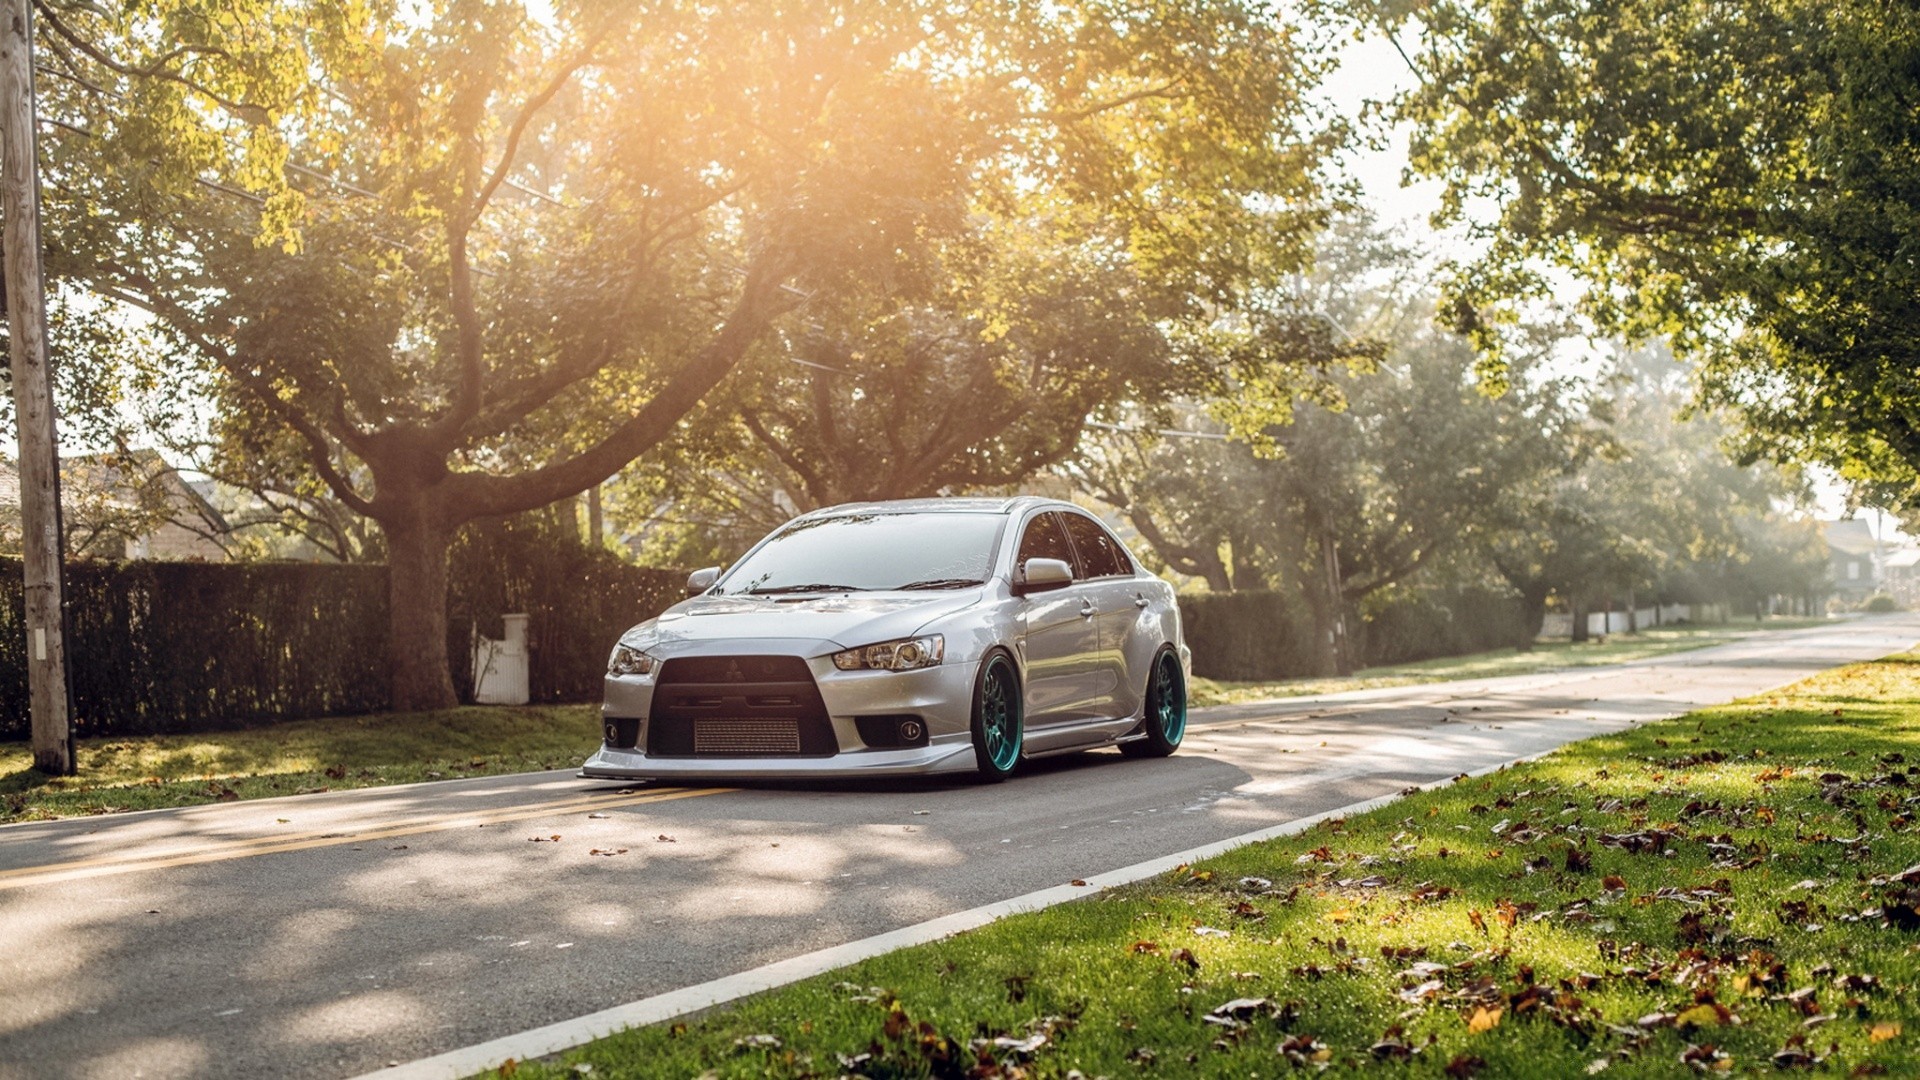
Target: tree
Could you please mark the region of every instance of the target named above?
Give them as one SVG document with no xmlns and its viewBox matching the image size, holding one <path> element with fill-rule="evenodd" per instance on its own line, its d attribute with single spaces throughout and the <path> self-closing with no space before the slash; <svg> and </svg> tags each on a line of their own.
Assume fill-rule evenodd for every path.
<svg viewBox="0 0 1920 1080">
<path fill-rule="evenodd" d="M 1249 3 L 999 5 L 804 3 L 792 5 L 561 4 L 548 24 L 508 0 L 459 0 L 425 14 L 395 6 L 240 9 L 293 45 L 287 111 L 252 106 L 253 83 L 228 92 L 141 77 L 147 63 L 79 49 L 63 59 L 78 85 L 65 120 L 90 132 L 67 181 L 79 183 L 82 159 L 110 173 L 144 147 L 158 172 L 76 201 L 72 214 L 104 204 L 138 243 L 99 233 L 76 269 L 92 287 L 147 312 L 205 370 L 220 403 L 224 454 L 247 465 L 297 448 L 301 469 L 350 509 L 380 523 L 392 569 L 392 705 L 404 709 L 450 705 L 444 600 L 447 544 L 461 522 L 569 499 L 670 438 L 767 333 L 800 306 L 872 280 L 928 273 L 942 248 L 966 243 L 977 211 L 1020 200 L 1099 227 L 1114 256 L 1180 288 L 1191 304 L 1230 303 L 1278 235 L 1307 226 L 1321 213 L 1316 165 L 1334 134 L 1313 131 L 1299 98 L 1320 64 L 1314 44 Z M 211 198 L 173 150 L 120 137 L 121 102 L 159 93 L 234 193 Z M 142 42 L 145 12 L 63 11 L 74 41 Z M 237 125 L 192 120 L 224 111 Z"/>
<path fill-rule="evenodd" d="M 1744 425 L 1746 454 L 1832 461 L 1852 477 L 1892 484 L 1886 493 L 1912 502 L 1920 456 L 1920 409 L 1912 386 L 1912 343 L 1920 333 L 1920 268 L 1908 248 L 1920 222 L 1920 134 L 1911 105 L 1920 91 L 1920 22 L 1907 7 L 1850 0 L 1776 0 L 1734 5 L 1695 0 L 1440 0 L 1417 6 L 1422 46 L 1414 62 L 1423 81 L 1402 104 L 1415 126 L 1411 169 L 1447 183 L 1441 219 L 1462 222 L 1487 202 L 1497 213 L 1471 226 L 1486 252 L 1456 274 L 1446 311 L 1493 358 L 1517 302 L 1551 294 L 1558 279 L 1546 267 L 1577 275 L 1586 285 L 1583 308 L 1604 333 L 1640 339 L 1669 334 L 1677 351 L 1700 360 L 1705 401 L 1727 408 Z"/>
</svg>

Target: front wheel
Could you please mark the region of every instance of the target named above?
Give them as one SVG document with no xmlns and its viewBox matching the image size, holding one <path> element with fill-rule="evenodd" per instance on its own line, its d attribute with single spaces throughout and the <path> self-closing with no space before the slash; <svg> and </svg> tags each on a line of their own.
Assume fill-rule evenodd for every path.
<svg viewBox="0 0 1920 1080">
<path fill-rule="evenodd" d="M 1187 716 L 1187 699 L 1184 674 L 1177 656 L 1171 651 L 1164 651 L 1156 659 L 1148 682 L 1145 723 L 1145 738 L 1121 744 L 1122 753 L 1134 757 L 1163 757 L 1173 754 L 1183 739 Z"/>
<path fill-rule="evenodd" d="M 1005 654 L 994 653 L 984 661 L 977 680 L 972 713 L 972 739 L 979 775 L 989 781 L 1000 781 L 1011 775 L 1020 758 L 1023 732 L 1023 708 L 1018 676 L 1012 661 Z"/>
</svg>

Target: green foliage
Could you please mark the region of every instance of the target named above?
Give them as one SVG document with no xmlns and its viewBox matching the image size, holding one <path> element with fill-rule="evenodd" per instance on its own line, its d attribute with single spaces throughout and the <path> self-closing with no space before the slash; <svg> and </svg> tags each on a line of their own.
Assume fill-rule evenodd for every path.
<svg viewBox="0 0 1920 1080">
<path fill-rule="evenodd" d="M 1279 592 L 1242 591 L 1227 593 L 1183 593 L 1178 596 L 1184 636 L 1192 652 L 1193 672 L 1197 677 L 1234 680 L 1267 679 L 1304 675 L 1314 671 L 1315 655 L 1310 617 L 1290 594 Z"/>
<path fill-rule="evenodd" d="M 387 706 L 388 574 L 385 566 L 294 563 L 85 562 L 69 564 L 67 575 L 77 733 L 83 737 L 217 730 L 242 724 L 374 711 Z M 580 701 L 599 695 L 608 651 L 621 632 L 683 596 L 684 573 L 631 567 L 607 552 L 555 541 L 552 531 L 522 522 L 487 522 L 469 529 L 452 557 L 448 655 L 463 699 L 472 693 L 472 635 L 500 637 L 502 614 L 530 614 L 531 694 L 535 702 Z M 23 577 L 18 560 L 0 559 L 0 724 L 0 738 L 24 737 L 27 727 Z"/>
<path fill-rule="evenodd" d="M 280 718 L 372 711 L 386 701 L 382 667 L 387 627 L 384 568 L 303 564 L 87 563 L 70 563 L 66 577 L 76 733 L 82 737 L 180 731 Z M 23 572 L 17 559 L 0 559 L 0 702 L 0 737 L 23 738 L 27 729 L 27 635 L 24 629 Z"/>
<path fill-rule="evenodd" d="M 1222 593 L 1181 593 L 1179 599 L 1184 634 L 1193 654 L 1193 673 L 1200 678 L 1223 680 L 1276 680 L 1302 678 L 1319 673 L 1320 657 L 1315 645 L 1313 613 L 1291 593 L 1272 591 L 1239 591 Z M 1486 589 L 1420 590 L 1397 588 L 1372 595 L 1364 606 L 1354 632 L 1360 666 L 1390 665 L 1444 656 L 1455 656 L 1530 643 L 1532 635 L 1517 599 L 1508 593 Z"/>
<path fill-rule="evenodd" d="M 844 299 L 918 297 L 959 334 L 997 336 L 994 320 L 1023 317 L 1022 301 L 955 311 L 956 287 L 1009 232 L 1038 236 L 1037 264 L 1109 266 L 1152 292 L 1147 317 L 1199 317 L 1236 305 L 1255 283 L 1297 267 L 1329 200 L 1323 165 L 1346 131 L 1315 116 L 1305 94 L 1330 60 L 1325 36 L 1252 3 L 868 4 L 539 4 L 473 0 L 443 6 L 247 4 L 222 14 L 220 34 L 248 40 L 229 58 L 162 56 L 161 74 L 129 75 L 113 56 L 140 54 L 175 8 L 88 9 L 80 35 L 101 49 L 53 54 L 71 87 L 55 105 L 60 122 L 89 132 L 47 167 L 54 216 L 77 227 L 70 279 L 152 315 L 188 372 L 213 386 L 217 471 L 257 490 L 277 483 L 308 499 L 324 492 L 383 526 L 390 559 L 415 569 L 396 581 L 434 592 L 446 544 L 464 521 L 534 509 L 578 494 L 657 446 L 701 435 L 684 421 L 760 343 L 836 316 Z M 435 603 L 410 596 L 393 606 L 407 624 L 391 655 L 396 696 L 407 704 L 446 704 Z M 1052 397 L 1059 379 L 1033 379 Z"/>
<path fill-rule="evenodd" d="M 1556 267 L 1586 282 L 1582 308 L 1606 334 L 1671 337 L 1678 352 L 1701 358 L 1704 397 L 1733 409 L 1743 423 L 1746 453 L 1831 461 L 1856 481 L 1880 483 L 1880 498 L 1911 499 L 1920 442 L 1912 411 L 1911 346 L 1920 329 L 1912 298 L 1920 288 L 1920 270 L 1906 247 L 1920 218 L 1920 136 L 1911 107 L 1920 81 L 1920 24 L 1905 5 L 1797 0 L 1728 5 L 1694 0 L 1447 0 L 1420 6 L 1422 82 L 1402 105 L 1413 124 L 1412 169 L 1447 184 L 1442 219 L 1460 222 L 1490 203 L 1496 214 L 1473 227 L 1485 253 L 1453 276 L 1450 320 L 1493 357 L 1518 306 L 1553 293 Z"/>
<path fill-rule="evenodd" d="M 1872 597 L 1867 600 L 1863 608 L 1865 612 L 1878 614 L 1895 612 L 1901 609 L 1898 602 L 1890 596 L 1880 594 Z"/>
<path fill-rule="evenodd" d="M 542 520 L 539 514 L 478 521 L 464 529 L 450 552 L 449 657 L 454 683 L 464 699 L 472 694 L 472 636 L 501 637 L 503 614 L 529 614 L 530 692 L 533 702 L 582 701 L 600 696 L 609 651 L 622 632 L 685 597 L 686 571 L 635 567 L 606 550 L 583 545 L 572 520 Z"/>
<path fill-rule="evenodd" d="M 1444 590 L 1393 588 L 1372 595 L 1362 606 L 1358 647 L 1364 666 L 1386 666 L 1439 657 L 1459 656 L 1505 648 L 1530 646 L 1536 629 L 1529 625 L 1520 599 L 1509 590 L 1469 587 Z"/>
</svg>

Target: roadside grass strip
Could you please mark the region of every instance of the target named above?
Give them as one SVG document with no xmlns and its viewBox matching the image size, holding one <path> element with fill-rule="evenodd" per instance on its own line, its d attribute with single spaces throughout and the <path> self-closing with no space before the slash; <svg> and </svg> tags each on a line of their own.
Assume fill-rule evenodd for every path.
<svg viewBox="0 0 1920 1080">
<path fill-rule="evenodd" d="M 689 1019 L 632 1030 L 543 1061 L 506 1064 L 498 1072 L 519 1077 L 1271 1077 L 1329 1072 L 1432 1077 L 1638 1077 L 1814 1071 L 1835 1076 L 1920 1076 L 1920 834 L 1920 652 L 1837 669 L 1771 694 L 1573 744 L 1535 761 L 1413 793 L 1379 809 L 1223 854 L 1155 878 L 883 956 Z"/>
<path fill-rule="evenodd" d="M 1724 624 L 1680 624 L 1606 636 L 1582 643 L 1563 641 L 1538 642 L 1529 650 L 1506 649 L 1364 669 L 1350 676 L 1276 681 L 1233 681 L 1195 677 L 1190 684 L 1190 704 L 1196 707 L 1431 683 L 1535 674 L 1548 671 L 1633 663 L 1740 640 L 1761 632 L 1802 629 L 1833 625 L 1832 620 L 1771 617 L 1763 622 L 1743 621 Z"/>
<path fill-rule="evenodd" d="M 291 721 L 251 729 L 193 734 L 80 740 L 76 777 L 49 777 L 34 771 L 26 744 L 0 744 L 0 824 L 420 782 L 574 767 L 596 748 L 600 739 L 596 706 L 506 707 L 475 706 L 426 713 L 396 713 Z"/>
</svg>

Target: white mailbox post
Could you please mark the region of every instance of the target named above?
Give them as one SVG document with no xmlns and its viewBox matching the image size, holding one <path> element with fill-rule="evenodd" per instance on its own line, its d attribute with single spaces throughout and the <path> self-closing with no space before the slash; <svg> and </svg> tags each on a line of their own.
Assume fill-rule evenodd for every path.
<svg viewBox="0 0 1920 1080">
<path fill-rule="evenodd" d="M 529 656 L 527 645 L 528 614 L 510 614 L 503 617 L 505 639 L 498 641 L 476 635 L 474 642 L 473 669 L 474 675 L 474 699 L 476 703 L 520 705 L 530 701 Z"/>
</svg>

